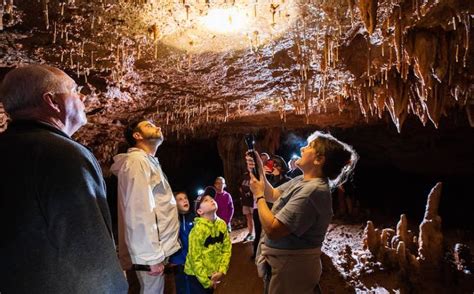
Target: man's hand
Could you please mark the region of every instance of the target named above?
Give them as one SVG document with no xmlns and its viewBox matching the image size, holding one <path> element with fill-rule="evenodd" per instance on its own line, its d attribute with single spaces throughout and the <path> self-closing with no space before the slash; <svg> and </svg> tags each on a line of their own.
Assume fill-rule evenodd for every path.
<svg viewBox="0 0 474 294">
<path fill-rule="evenodd" d="M 147 275 L 156 276 L 163 274 L 164 270 L 165 267 L 163 263 L 157 263 L 159 264 L 151 265 L 150 266 L 150 270 Z"/>
<path fill-rule="evenodd" d="M 216 273 L 213 273 L 211 277 L 212 287 L 213 288 L 215 289 L 219 283 L 220 283 L 223 276 L 223 273 L 219 272 L 214 272 Z"/>
</svg>

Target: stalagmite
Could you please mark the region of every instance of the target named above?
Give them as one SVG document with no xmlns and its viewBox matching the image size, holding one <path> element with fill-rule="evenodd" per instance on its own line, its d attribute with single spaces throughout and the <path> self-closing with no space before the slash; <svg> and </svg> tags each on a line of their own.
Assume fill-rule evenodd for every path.
<svg viewBox="0 0 474 294">
<path fill-rule="evenodd" d="M 380 249 L 381 243 L 380 234 L 378 230 L 374 228 L 372 221 L 367 221 L 367 224 L 364 230 L 364 248 L 369 250 L 374 256 L 377 256 Z"/>
<path fill-rule="evenodd" d="M 399 245 L 396 243 L 403 242 L 406 244 L 409 240 L 407 219 L 405 214 L 400 215 L 400 221 L 397 223 L 396 232 L 397 239 L 395 243 L 393 238 L 392 240 L 392 247 L 394 248 Z"/>
<path fill-rule="evenodd" d="M 432 188 L 428 196 L 427 203 L 425 210 L 424 219 L 432 219 L 438 216 L 438 210 L 440 202 L 442 188 L 442 184 L 443 183 L 439 182 Z"/>
<path fill-rule="evenodd" d="M 372 222 L 368 221 L 364 233 L 364 249 L 369 250 L 377 260 L 381 262 L 388 267 L 400 268 L 402 274 L 407 274 L 412 281 L 416 281 L 420 275 L 430 277 L 438 272 L 443 255 L 443 236 L 441 232 L 441 219 L 438 213 L 442 183 L 437 183 L 430 193 L 428 197 L 424 218 L 419 227 L 419 237 L 418 239 L 407 229 L 408 225 L 407 220 L 405 215 L 401 215 L 400 220 L 397 225 L 396 235 L 394 230 L 389 228 L 383 229 L 380 235 L 378 230 L 375 230 Z M 418 248 L 414 247 L 418 244 Z"/>
<path fill-rule="evenodd" d="M 407 269 L 408 260 L 407 260 L 405 244 L 403 241 L 401 241 L 397 244 L 396 249 L 396 250 L 398 261 L 398 265 L 402 273 L 406 273 Z"/>
<path fill-rule="evenodd" d="M 431 271 L 438 266 L 441 261 L 443 246 L 443 235 L 441 231 L 441 218 L 438 214 L 438 209 L 441 197 L 442 183 L 437 183 L 430 193 L 428 197 L 424 218 L 420 225 L 418 258 L 423 270 Z"/>
<path fill-rule="evenodd" d="M 437 268 L 441 260 L 442 254 L 442 248 L 443 236 L 441 232 L 441 217 L 438 216 L 433 219 L 426 219 L 421 223 L 420 228 L 419 242 L 420 246 L 418 251 L 420 263 L 425 270 L 431 271 L 430 268 Z"/>
<path fill-rule="evenodd" d="M 470 275 L 473 269 L 472 256 L 469 246 L 465 245 L 466 244 L 457 243 L 454 247 L 454 261 L 457 268 L 457 270 L 462 271 Z"/>
</svg>

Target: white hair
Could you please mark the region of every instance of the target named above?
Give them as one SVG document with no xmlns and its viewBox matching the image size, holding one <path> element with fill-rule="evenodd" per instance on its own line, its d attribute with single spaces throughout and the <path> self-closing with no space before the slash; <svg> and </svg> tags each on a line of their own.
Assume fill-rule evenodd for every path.
<svg viewBox="0 0 474 294">
<path fill-rule="evenodd" d="M 56 68 L 44 65 L 29 65 L 25 66 L 19 67 L 8 72 L 0 85 L 0 101 L 3 105 L 6 112 L 11 115 L 14 115 L 17 111 L 36 107 L 40 105 L 42 101 L 42 95 L 49 91 L 56 92 L 65 90 L 64 85 L 59 75 L 63 72 Z"/>
</svg>

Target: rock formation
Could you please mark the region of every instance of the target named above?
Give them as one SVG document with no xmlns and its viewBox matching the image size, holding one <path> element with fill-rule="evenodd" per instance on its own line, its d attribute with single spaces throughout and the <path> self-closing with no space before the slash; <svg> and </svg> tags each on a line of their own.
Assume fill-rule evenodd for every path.
<svg viewBox="0 0 474 294">
<path fill-rule="evenodd" d="M 438 214 L 438 210 L 441 193 L 442 183 L 437 183 L 431 191 L 428 198 L 424 217 L 419 227 L 419 238 L 414 237 L 413 233 L 408 230 L 408 224 L 406 216 L 402 214 L 395 230 L 387 228 L 380 231 L 375 229 L 372 222 L 368 220 L 364 235 L 364 248 L 369 250 L 375 258 L 387 267 L 399 269 L 404 275 L 415 274 L 421 276 L 434 276 L 439 273 L 443 256 L 443 235 L 441 229 L 441 218 Z"/>
</svg>

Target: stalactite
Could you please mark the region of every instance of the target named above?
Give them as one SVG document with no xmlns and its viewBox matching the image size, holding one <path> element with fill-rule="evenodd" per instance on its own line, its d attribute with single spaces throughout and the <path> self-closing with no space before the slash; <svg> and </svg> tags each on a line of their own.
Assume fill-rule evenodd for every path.
<svg viewBox="0 0 474 294">
<path fill-rule="evenodd" d="M 309 116 L 322 111 L 331 113 L 332 102 L 336 101 L 339 112 L 346 107 L 340 85 L 345 78 L 340 72 L 357 67 L 351 74 L 358 73 L 348 79 L 348 83 L 362 86 L 361 92 L 349 98 L 360 105 L 364 117 L 381 116 L 386 107 L 400 129 L 405 113 L 417 114 L 422 121 L 431 120 L 435 125 L 439 123 L 439 119 L 453 103 L 461 104 L 468 93 L 461 84 L 466 83 L 466 70 L 462 68 L 470 65 L 470 43 L 471 15 L 466 11 L 454 9 L 444 14 L 438 10 L 437 3 L 421 0 L 381 2 L 378 20 L 386 20 L 365 43 L 369 44 L 367 57 L 348 58 L 348 51 L 366 47 L 357 47 L 359 40 L 348 35 L 368 35 L 362 28 L 353 27 L 354 32 L 345 32 L 355 20 L 344 19 L 354 16 L 354 0 L 343 0 L 342 6 L 327 8 L 327 16 L 315 15 L 317 10 L 305 9 L 316 16 L 314 20 L 303 15 L 296 25 L 294 43 L 288 46 L 289 60 L 288 70 L 277 64 L 262 76 L 267 77 L 269 72 L 277 85 L 281 80 L 293 87 L 288 106 L 309 120 Z M 133 89 L 142 88 L 151 93 L 162 83 L 169 87 L 174 76 L 180 81 L 173 83 L 171 91 L 166 88 L 161 92 L 166 96 L 175 91 L 176 83 L 190 81 L 204 69 L 198 62 L 209 59 L 208 55 L 192 57 L 190 51 L 176 52 L 170 47 L 161 45 L 160 27 L 163 35 L 168 32 L 157 17 L 145 24 L 135 17 L 137 30 L 131 27 L 123 28 L 124 13 L 117 14 L 117 7 L 138 9 L 152 6 L 168 9 L 172 4 L 163 4 L 158 1 L 103 1 L 97 2 L 36 0 L 34 4 L 37 9 L 41 29 L 48 18 L 53 33 L 47 36 L 54 46 L 49 43 L 41 49 L 55 57 L 52 61 L 57 63 L 59 55 L 63 66 L 92 82 L 96 81 L 95 75 L 104 76 L 113 75 L 116 84 Z M 247 34 L 249 41 L 256 50 L 250 61 L 264 66 L 270 58 L 268 53 L 281 45 L 277 41 L 270 46 L 262 45 L 267 33 L 251 29 Z M 189 112 L 181 108 L 169 112 L 181 111 L 183 115 L 169 115 L 168 119 L 185 120 L 187 125 L 177 128 L 184 134 L 187 128 L 198 128 L 198 121 L 204 121 L 204 110 L 201 103 L 197 112 L 189 95 Z M 246 114 L 249 110 L 239 106 L 234 114 L 234 102 L 230 97 L 226 115 L 218 114 L 212 101 L 205 101 L 207 123 L 226 121 L 241 113 Z M 274 23 L 286 18 L 282 0 L 271 4 L 265 4 L 267 18 Z M 140 84 L 139 77 L 134 85 L 123 78 L 128 70 L 132 70 L 138 76 L 142 74 L 148 78 L 159 72 L 161 81 Z M 423 31 L 434 34 L 435 46 L 422 46 L 418 40 L 410 49 L 411 35 Z M 281 121 L 286 120 L 285 100 L 279 103 L 276 98 L 271 105 L 263 105 L 264 112 L 272 107 L 279 112 Z M 388 76 L 395 64 L 399 75 L 398 86 L 393 86 L 394 79 Z M 220 91 L 222 83 L 209 84 L 204 87 L 213 93 Z M 320 9 L 321 3 L 311 1 L 306 4 L 311 8 Z M 369 32 L 377 27 L 369 21 L 365 24 Z M 170 52 L 177 61 L 169 61 L 165 55 Z M 433 23 L 433 16 L 444 16 L 438 23 Z M 235 76 L 242 79 L 251 72 L 247 71 Z M 377 1 L 363 0 L 368 7 Z M 372 13 L 367 9 L 367 16 L 377 16 L 377 11 Z M 196 95 L 202 95 L 204 89 L 197 89 Z M 325 6 L 332 6 L 333 2 L 325 1 Z M 173 64 L 173 69 L 169 70 L 167 63 Z M 208 76 L 201 81 L 208 81 L 213 78 Z M 132 65 L 141 58 L 139 66 Z M 421 18 L 425 12 L 430 14 L 425 18 Z M 398 87 L 396 96 L 392 87 Z M 192 5 L 189 0 L 182 5 Z M 53 14 L 49 9 L 58 8 Z M 444 91 L 445 99 L 439 99 Z M 325 23 L 330 17 L 331 23 Z M 188 13 L 194 13 L 193 8 Z"/>
<path fill-rule="evenodd" d="M 49 30 L 49 25 L 50 27 L 49 20 L 49 15 L 48 6 L 49 0 L 43 0 L 43 12 L 45 23 L 45 29 L 48 30 Z"/>
<path fill-rule="evenodd" d="M 467 58 L 469 50 L 470 38 L 469 39 L 470 33 L 470 29 L 471 25 L 470 21 L 471 17 L 469 14 L 470 13 L 465 13 L 464 16 L 465 20 L 464 21 L 464 28 L 465 34 L 464 43 L 464 47 L 465 51 L 464 52 L 463 63 L 463 67 L 466 67 L 467 63 Z"/>
<path fill-rule="evenodd" d="M 350 16 L 351 20 L 351 27 L 353 27 L 354 21 L 354 14 L 353 10 L 354 4 L 355 6 L 354 0 L 347 0 L 347 3 Z"/>
<path fill-rule="evenodd" d="M 369 86 L 371 86 L 371 48 L 369 44 L 368 43 L 367 54 L 367 75 L 369 82 Z"/>
<path fill-rule="evenodd" d="M 358 5 L 362 19 L 369 34 L 372 34 L 374 31 L 376 26 L 377 16 L 378 0 L 359 0 Z"/>
<path fill-rule="evenodd" d="M 94 70 L 95 66 L 94 51 L 91 51 L 90 58 L 90 66 L 92 70 L 93 68 Z"/>
<path fill-rule="evenodd" d="M 52 43 L 54 44 L 56 43 L 57 31 L 57 25 L 56 21 L 54 21 L 54 25 L 52 26 L 54 26 L 53 35 L 53 39 Z"/>
<path fill-rule="evenodd" d="M 4 7 L 3 3 L 4 2 L 0 3 L 0 31 L 3 31 L 4 27 L 3 19 L 4 11 Z"/>
<path fill-rule="evenodd" d="M 438 37 L 438 47 L 436 59 L 436 66 L 434 69 L 433 73 L 433 77 L 436 78 L 437 82 L 442 83 L 449 69 L 449 45 L 447 39 L 446 34 L 440 34 Z"/>
<path fill-rule="evenodd" d="M 394 47 L 396 55 L 396 67 L 398 72 L 401 73 L 401 67 L 403 56 L 403 28 L 402 23 L 400 18 L 399 20 L 395 22 L 395 32 L 393 42 L 394 40 Z"/>
<path fill-rule="evenodd" d="M 74 64 L 73 59 L 73 54 L 72 56 L 73 52 L 73 51 L 72 49 L 68 52 L 70 53 L 69 56 L 70 63 L 70 67 L 73 68 Z"/>
</svg>

